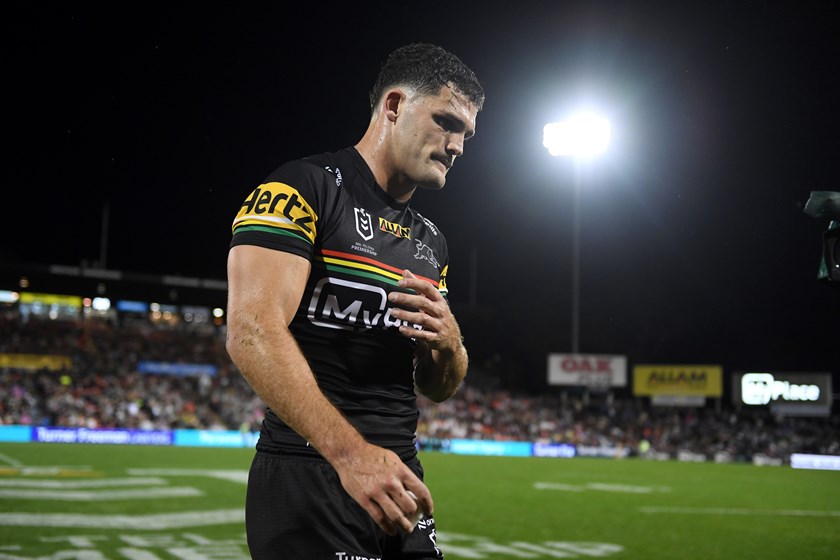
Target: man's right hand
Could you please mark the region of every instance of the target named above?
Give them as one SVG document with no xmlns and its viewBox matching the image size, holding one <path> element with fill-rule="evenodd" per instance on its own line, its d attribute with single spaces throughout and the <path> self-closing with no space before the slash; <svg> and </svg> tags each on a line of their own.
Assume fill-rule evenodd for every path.
<svg viewBox="0 0 840 560">
<path fill-rule="evenodd" d="M 359 451 L 348 454 L 332 462 L 346 491 L 367 511 L 378 525 L 389 535 L 396 535 L 398 528 L 409 534 L 415 528 L 410 518 L 420 508 L 426 517 L 433 514 L 433 503 L 431 495 L 427 487 L 399 458 L 394 452 L 365 442 Z M 409 490 L 416 495 L 417 501 L 407 492 Z"/>
</svg>

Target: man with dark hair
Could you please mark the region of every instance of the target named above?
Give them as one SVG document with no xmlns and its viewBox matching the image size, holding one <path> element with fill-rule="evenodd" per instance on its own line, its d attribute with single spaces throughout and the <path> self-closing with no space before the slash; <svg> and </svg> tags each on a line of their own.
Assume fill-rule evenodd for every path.
<svg viewBox="0 0 840 560">
<path fill-rule="evenodd" d="M 473 72 L 458 59 L 442 48 L 427 44 L 410 44 L 396 50 L 390 54 L 381 68 L 374 86 L 371 90 L 369 98 L 372 113 L 376 108 L 377 104 L 386 88 L 394 85 L 409 84 L 419 93 L 438 95 L 441 84 L 452 84 L 468 98 L 480 112 L 484 99 L 484 92 Z"/>
<path fill-rule="evenodd" d="M 441 229 L 408 205 L 416 188 L 441 189 L 456 158 L 463 153 L 465 140 L 474 134 L 476 117 L 485 95 L 473 72 L 454 55 L 435 45 L 412 43 L 389 54 L 371 92 L 372 115 L 369 125 L 358 144 L 337 152 L 315 155 L 283 164 L 248 196 L 234 220 L 228 263 L 229 288 L 227 350 L 244 377 L 268 406 L 249 476 L 246 506 L 248 545 L 253 558 L 441 558 L 435 539 L 432 496 L 425 484 L 414 441 L 418 415 L 415 389 L 438 403 L 452 396 L 465 378 L 468 358 L 459 327 L 447 304 L 448 249 Z"/>
</svg>

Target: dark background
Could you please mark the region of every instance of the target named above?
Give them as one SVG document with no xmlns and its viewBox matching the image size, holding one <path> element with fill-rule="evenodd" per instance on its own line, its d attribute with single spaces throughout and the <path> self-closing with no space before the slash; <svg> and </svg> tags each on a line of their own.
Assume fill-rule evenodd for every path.
<svg viewBox="0 0 840 560">
<path fill-rule="evenodd" d="M 370 117 L 366 96 L 382 60 L 393 48 L 412 41 L 432 41 L 452 51 L 476 71 L 488 95 L 476 132 L 441 192 L 418 192 L 412 204 L 444 230 L 450 245 L 450 298 L 476 364 L 523 388 L 544 385 L 546 353 L 570 351 L 573 162 L 549 156 L 542 144 L 542 127 L 584 103 L 611 118 L 614 135 L 609 150 L 583 170 L 581 206 L 581 352 L 627 355 L 630 363 L 722 364 L 727 371 L 840 371 L 840 288 L 817 279 L 823 232 L 829 224 L 802 212 L 811 190 L 840 191 L 840 81 L 837 77 L 840 25 L 828 3 L 772 2 L 349 2 L 302 7 L 297 3 L 245 8 L 231 3 L 135 3 L 108 5 L 9 3 L 2 18 L 4 152 L 0 258 L 7 272 L 34 264 L 82 265 L 147 274 L 167 274 L 224 280 L 231 221 L 243 199 L 271 170 L 285 160 L 355 144 Z M 225 293 L 217 290 L 209 298 L 223 305 Z M 0 289 L 15 289 L 7 273 Z"/>
</svg>

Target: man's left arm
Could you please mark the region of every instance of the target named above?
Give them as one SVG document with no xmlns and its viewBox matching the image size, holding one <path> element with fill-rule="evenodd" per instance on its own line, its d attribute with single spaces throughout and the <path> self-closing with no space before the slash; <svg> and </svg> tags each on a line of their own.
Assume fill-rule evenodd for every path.
<svg viewBox="0 0 840 560">
<path fill-rule="evenodd" d="M 405 270 L 399 283 L 400 287 L 414 290 L 414 294 L 395 292 L 389 293 L 389 302 L 417 310 L 416 312 L 394 307 L 391 312 L 392 317 L 403 320 L 410 324 L 399 327 L 402 335 L 415 339 L 417 346 L 417 364 L 415 370 L 415 384 L 421 393 L 435 402 L 441 402 L 451 397 L 456 391 L 466 375 L 468 364 L 468 356 L 458 324 L 453 315 L 446 300 L 432 284 L 413 275 L 409 270 Z M 421 326 L 422 330 L 415 329 L 411 324 Z"/>
</svg>

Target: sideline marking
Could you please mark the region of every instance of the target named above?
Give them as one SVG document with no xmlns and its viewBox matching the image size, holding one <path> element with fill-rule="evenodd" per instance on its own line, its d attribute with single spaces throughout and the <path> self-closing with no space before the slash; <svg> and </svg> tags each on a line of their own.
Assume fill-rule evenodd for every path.
<svg viewBox="0 0 840 560">
<path fill-rule="evenodd" d="M 775 516 L 820 517 L 840 517 L 840 511 L 797 510 L 765 510 L 741 508 L 701 508 L 679 507 L 639 507 L 639 511 L 643 513 L 692 514 L 727 515 L 771 515 Z"/>
<path fill-rule="evenodd" d="M 237 523 L 244 523 L 245 519 L 244 507 L 235 509 L 209 510 L 162 514 L 139 515 L 83 514 L 66 513 L 48 514 L 26 513 L 0 513 L 0 526 L 58 527 L 75 528 L 126 529 L 149 531 Z"/>
<path fill-rule="evenodd" d="M 667 487 L 657 487 L 607 483 L 591 483 L 580 485 L 575 485 L 551 482 L 534 482 L 533 488 L 539 490 L 556 490 L 572 492 L 580 492 L 588 490 L 637 494 L 648 494 L 656 492 L 661 492 L 666 493 L 672 490 Z"/>
<path fill-rule="evenodd" d="M 45 466 L 28 466 L 14 458 L 4 454 L 0 454 L 0 461 L 7 463 L 12 468 L 6 468 L 0 467 L 0 474 L 7 475 L 13 475 L 17 474 L 28 475 L 47 475 L 70 476 L 89 476 L 93 474 L 91 465 L 79 465 L 65 466 L 61 465 Z"/>
<path fill-rule="evenodd" d="M 24 467 L 23 463 L 15 459 L 4 454 L 0 454 L 0 460 L 13 467 Z"/>
<path fill-rule="evenodd" d="M 245 484 L 247 484 L 248 476 L 248 470 L 231 470 L 189 469 L 127 469 L 128 474 L 133 475 L 168 476 L 205 476 Z"/>
<path fill-rule="evenodd" d="M 484 536 L 437 531 L 437 545 L 441 547 L 446 557 L 452 556 L 462 558 L 481 560 L 489 560 L 499 558 L 498 554 L 504 554 L 506 558 L 564 558 L 597 557 L 602 558 L 614 555 L 624 550 L 623 546 L 612 543 L 577 541 L 544 541 L 537 543 L 518 541 L 509 542 L 505 544 Z"/>
<path fill-rule="evenodd" d="M 558 483 L 544 482 L 536 482 L 533 484 L 533 488 L 539 490 L 559 490 L 573 492 L 582 492 L 585 490 L 582 486 L 578 486 L 569 484 Z"/>
<path fill-rule="evenodd" d="M 74 477 L 86 477 L 101 476 L 103 473 L 93 471 L 91 466 L 75 466 L 71 467 L 53 466 L 23 466 L 19 467 L 0 467 L 0 475 L 7 476 L 51 476 Z"/>
<path fill-rule="evenodd" d="M 92 488 L 112 486 L 132 486 L 163 485 L 168 484 L 166 480 L 159 478 L 150 478 L 119 478 L 92 480 L 46 480 L 24 479 L 0 479 L 0 487 L 71 489 L 82 488 Z"/>
<path fill-rule="evenodd" d="M 133 547 L 120 549 L 121 555 L 130 560 L 157 560 L 161 558 L 154 549 L 162 549 L 182 560 L 239 559 L 246 560 L 250 556 L 243 554 L 243 547 L 247 547 L 245 538 L 216 541 L 203 536 L 186 533 L 177 535 L 170 533 L 147 535 L 81 535 L 65 537 L 41 538 L 40 542 L 55 542 L 57 547 L 67 543 L 73 547 L 66 550 L 54 550 L 50 556 L 31 557 L 31 560 L 72 559 L 103 560 L 107 558 L 97 550 L 98 543 L 118 538 Z M 502 554 L 507 558 L 561 558 L 565 559 L 592 558 L 605 558 L 621 552 L 625 549 L 615 543 L 579 541 L 549 541 L 535 542 L 516 541 L 504 543 L 484 536 L 445 532 L 437 534 L 437 544 L 443 546 L 446 556 L 478 560 L 495 560 Z M 0 559 L 13 560 L 24 560 L 30 557 L 4 556 L 0 551 Z M 0 550 L 21 551 L 21 545 L 10 545 L 0 548 Z"/>
<path fill-rule="evenodd" d="M 204 496 L 203 492 L 195 488 L 189 487 L 168 487 L 166 488 L 157 488 L 122 490 L 90 491 L 76 491 L 29 489 L 0 489 L 0 498 L 7 498 L 37 500 L 68 501 L 98 501 L 144 499 Z"/>
</svg>

